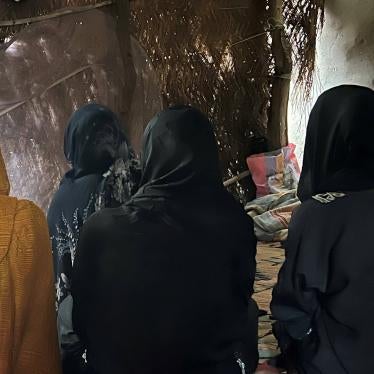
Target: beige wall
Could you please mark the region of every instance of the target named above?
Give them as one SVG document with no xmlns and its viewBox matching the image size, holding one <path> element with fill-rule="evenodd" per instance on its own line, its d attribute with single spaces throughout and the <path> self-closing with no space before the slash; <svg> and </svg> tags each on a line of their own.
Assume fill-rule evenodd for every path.
<svg viewBox="0 0 374 374">
<path fill-rule="evenodd" d="M 342 84 L 356 84 L 374 87 L 374 0 L 326 0 L 325 23 L 317 44 L 317 67 L 311 100 L 303 103 L 295 89 L 292 89 L 289 107 L 289 139 L 297 145 L 297 154 L 301 162 L 307 119 L 312 106 L 320 93 L 329 88 Z"/>
</svg>

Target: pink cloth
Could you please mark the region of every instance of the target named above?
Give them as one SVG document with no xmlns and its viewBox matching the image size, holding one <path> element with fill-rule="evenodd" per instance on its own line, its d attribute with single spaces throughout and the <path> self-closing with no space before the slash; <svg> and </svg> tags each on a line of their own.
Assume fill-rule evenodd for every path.
<svg viewBox="0 0 374 374">
<path fill-rule="evenodd" d="M 270 366 L 265 362 L 265 363 L 260 364 L 257 369 L 255 373 L 256 374 L 281 374 L 281 370 L 280 372 L 277 368 Z"/>
<path fill-rule="evenodd" d="M 300 174 L 300 169 L 294 152 L 296 147 L 293 143 L 276 151 L 253 155 L 247 158 L 247 164 L 257 189 L 257 197 L 265 196 L 274 193 L 283 192 L 297 188 L 297 186 Z"/>
</svg>

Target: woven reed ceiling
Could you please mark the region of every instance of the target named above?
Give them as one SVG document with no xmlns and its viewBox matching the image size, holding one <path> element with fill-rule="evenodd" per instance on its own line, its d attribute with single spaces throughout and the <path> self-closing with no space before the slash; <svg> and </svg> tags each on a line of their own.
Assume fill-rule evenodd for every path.
<svg viewBox="0 0 374 374">
<path fill-rule="evenodd" d="M 299 82 L 310 88 L 315 59 L 315 45 L 318 27 L 322 24 L 324 0 L 255 0 L 133 0 L 131 4 L 131 27 L 134 34 L 146 51 L 159 79 L 164 105 L 183 103 L 193 104 L 209 115 L 214 125 L 221 153 L 222 167 L 225 178 L 230 177 L 245 169 L 245 160 L 248 155 L 262 150 L 263 146 L 261 139 L 266 138 L 269 112 L 272 102 L 272 89 L 276 69 L 272 46 L 274 30 L 282 28 L 292 48 L 294 66 L 299 72 Z M 0 5 L 0 21 L 33 17 L 51 13 L 61 9 L 103 3 L 99 0 L 22 0 L 16 4 L 13 0 L 1 0 Z M 245 200 L 253 194 L 252 185 L 244 183 L 235 187 L 238 194 Z M 0 27 L 0 39 L 4 39 L 26 25 Z M 283 19 L 274 19 L 274 8 L 281 3 Z"/>
</svg>

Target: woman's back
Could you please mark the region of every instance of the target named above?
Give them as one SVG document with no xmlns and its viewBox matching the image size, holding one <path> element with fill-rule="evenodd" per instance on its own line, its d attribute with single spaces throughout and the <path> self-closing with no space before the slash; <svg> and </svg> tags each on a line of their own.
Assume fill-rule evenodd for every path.
<svg viewBox="0 0 374 374">
<path fill-rule="evenodd" d="M 94 217 L 85 228 L 82 240 L 88 240 L 92 244 L 86 245 L 93 257 L 89 264 L 78 264 L 78 274 L 86 266 L 93 270 L 91 286 L 94 294 L 90 295 L 84 290 L 78 290 L 83 281 L 78 275 L 75 279 L 77 293 L 76 299 L 81 318 L 87 318 L 87 321 L 75 320 L 77 326 L 84 326 L 80 333 L 88 343 L 88 360 L 103 372 L 122 373 L 124 369 L 141 372 L 158 372 L 157 370 L 175 370 L 180 373 L 193 369 L 192 362 L 196 367 L 207 366 L 211 371 L 217 363 L 228 360 L 228 365 L 237 361 L 232 352 L 242 351 L 249 327 L 248 299 L 251 293 L 250 273 L 254 279 L 253 249 L 254 239 L 250 220 L 238 208 L 237 215 L 227 210 L 227 216 L 217 216 L 217 210 L 202 202 L 206 212 L 203 219 L 186 222 L 182 216 L 191 217 L 189 210 L 197 209 L 195 204 L 174 206 L 180 219 L 176 219 L 175 212 L 165 211 L 165 205 L 158 211 L 157 202 L 151 211 L 138 206 L 106 210 Z M 256 354 L 251 361 L 256 362 Z"/>
<path fill-rule="evenodd" d="M 371 368 L 367 359 L 372 352 L 371 341 L 374 329 L 370 321 L 374 313 L 374 302 L 371 296 L 374 292 L 374 250 L 372 240 L 374 221 L 372 210 L 374 203 L 374 191 L 349 193 L 328 203 L 312 199 L 302 205 L 291 222 L 288 248 L 298 248 L 296 260 L 290 259 L 292 263 L 293 279 L 303 279 L 304 285 L 292 297 L 305 299 L 302 303 L 306 310 L 312 310 L 315 316 L 311 327 L 319 338 L 315 353 L 303 364 L 307 373 L 359 373 L 368 372 Z M 278 301 L 277 292 L 281 292 L 286 283 L 280 283 L 274 295 L 273 309 L 276 310 Z M 314 306 L 313 297 L 317 298 L 318 306 Z M 312 296 L 313 291 L 317 291 L 317 296 Z"/>
<path fill-rule="evenodd" d="M 142 186 L 130 202 L 121 208 L 104 210 L 93 216 L 85 225 L 79 245 L 73 280 L 74 324 L 87 346 L 88 362 L 100 373 L 205 373 L 230 373 L 240 370 L 237 360 L 241 360 L 253 371 L 257 363 L 256 328 L 249 324 L 257 324 L 257 307 L 249 301 L 254 289 L 256 243 L 252 222 L 243 209 L 223 188 L 214 136 L 210 123 L 201 113 L 189 107 L 179 107 L 160 113 L 146 129 L 143 156 Z"/>
<path fill-rule="evenodd" d="M 298 192 L 302 204 L 291 220 L 286 248 L 286 260 L 280 272 L 278 282 L 273 292 L 272 311 L 277 322 L 274 329 L 284 356 L 299 372 L 307 374 L 322 373 L 344 374 L 348 373 L 357 374 L 372 371 L 371 352 L 371 338 L 374 332 L 370 319 L 374 312 L 374 303 L 371 296 L 374 291 L 374 255 L 372 240 L 374 192 L 374 153 L 372 143 L 374 136 L 374 91 L 368 88 L 356 86 L 340 86 L 328 90 L 320 96 L 311 113 L 308 124 L 303 167 Z"/>
</svg>

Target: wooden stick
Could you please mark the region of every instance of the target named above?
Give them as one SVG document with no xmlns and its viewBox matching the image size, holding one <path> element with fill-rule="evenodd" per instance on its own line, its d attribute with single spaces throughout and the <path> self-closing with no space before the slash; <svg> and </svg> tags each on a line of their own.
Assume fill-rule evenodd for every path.
<svg viewBox="0 0 374 374">
<path fill-rule="evenodd" d="M 252 35 L 246 38 L 233 43 L 234 44 L 229 45 L 229 47 L 232 47 L 245 42 L 256 38 L 264 35 L 268 33 L 269 32 L 271 32 L 284 27 L 277 26 L 275 26 L 271 28 L 266 30 L 266 31 Z"/>
<path fill-rule="evenodd" d="M 234 10 L 249 9 L 249 6 L 239 6 L 237 7 L 227 7 L 217 8 L 220 10 Z"/>
<path fill-rule="evenodd" d="M 0 21 L 0 27 L 8 27 L 18 25 L 28 24 L 42 21 L 59 17 L 64 16 L 70 14 L 79 13 L 107 6 L 112 4 L 115 2 L 112 0 L 107 0 L 100 3 L 89 5 L 77 7 L 65 8 L 57 10 L 48 14 L 34 17 L 20 19 L 10 20 L 6 20 Z"/>
<path fill-rule="evenodd" d="M 245 170 L 247 171 L 242 172 L 239 174 L 223 182 L 225 188 L 245 178 L 250 175 L 250 171 L 249 170 Z"/>
<path fill-rule="evenodd" d="M 284 146 L 288 143 L 287 126 L 287 118 L 288 104 L 290 85 L 290 78 L 292 71 L 291 47 L 283 27 L 284 21 L 282 10 L 283 0 L 271 0 L 269 3 L 271 16 L 273 17 L 269 19 L 269 25 L 276 28 L 272 34 L 272 42 L 271 49 L 274 60 L 275 69 L 271 91 L 271 100 L 268 112 L 267 137 L 270 150 L 278 149 Z"/>
<path fill-rule="evenodd" d="M 131 104 L 136 83 L 136 73 L 132 53 L 130 38 L 131 31 L 130 30 L 130 6 L 128 0 L 116 0 L 115 4 L 112 8 L 113 19 L 116 19 L 116 23 L 115 30 L 119 44 L 120 54 L 125 72 L 126 79 L 126 83 L 123 87 L 119 96 L 119 114 L 123 123 L 127 123 L 129 119 Z"/>
<path fill-rule="evenodd" d="M 92 66 L 100 66 L 100 64 L 95 64 L 93 65 L 88 65 L 84 66 L 61 78 L 54 82 L 45 89 L 39 94 L 32 95 L 26 99 L 11 106 L 1 111 L 0 112 L 0 117 L 1 117 L 18 108 L 30 101 L 36 97 L 43 96 L 47 91 L 60 84 L 71 78 L 76 75 L 90 68 L 92 68 Z"/>
</svg>

